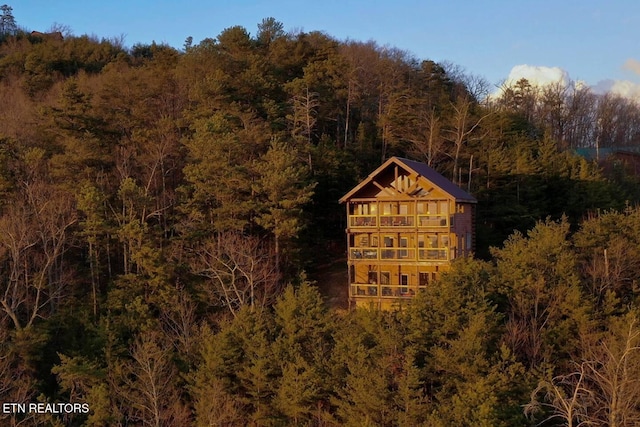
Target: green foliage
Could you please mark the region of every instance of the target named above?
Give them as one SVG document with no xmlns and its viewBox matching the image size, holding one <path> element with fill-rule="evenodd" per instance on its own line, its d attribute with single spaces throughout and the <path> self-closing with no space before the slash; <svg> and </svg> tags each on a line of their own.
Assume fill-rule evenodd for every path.
<svg viewBox="0 0 640 427">
<path fill-rule="evenodd" d="M 191 193 L 184 209 L 190 223 L 198 229 L 211 226 L 216 231 L 231 230 L 243 230 L 249 227 L 249 222 L 256 209 L 254 200 L 255 192 L 251 186 L 254 179 L 251 162 L 261 153 L 262 135 L 257 141 L 253 138 L 254 132 L 259 132 L 259 125 L 247 130 L 240 130 L 240 117 L 217 113 L 207 119 L 198 122 L 193 138 L 186 142 L 192 160 L 184 168 L 185 177 L 191 185 L 186 189 Z M 243 144 L 251 142 L 248 148 Z"/>
<path fill-rule="evenodd" d="M 611 211 L 599 214 L 585 222 L 574 237 L 575 246 L 579 252 L 579 259 L 581 275 L 581 280 L 586 292 L 593 297 L 597 305 L 603 312 L 607 316 L 626 311 L 626 307 L 638 304 L 638 291 L 637 284 L 640 279 L 640 256 L 639 249 L 640 211 L 636 208 L 629 207 L 622 212 Z"/>
<path fill-rule="evenodd" d="M 17 25 L 14 17 L 12 12 L 12 8 L 6 4 L 4 4 L 0 6 L 0 10 L 2 13 L 0 16 L 0 37 L 4 38 L 9 35 L 14 35 L 17 31 Z"/>
<path fill-rule="evenodd" d="M 515 420 L 522 423 L 518 408 L 527 391 L 513 387 L 526 381 L 523 368 L 500 343 L 503 335 L 501 317 L 488 298 L 494 295 L 491 279 L 495 273 L 489 264 L 473 260 L 461 260 L 454 265 L 453 270 L 419 296 L 407 312 L 408 339 L 416 350 L 417 364 L 421 368 L 421 377 L 424 384 L 429 384 L 428 395 L 435 404 L 429 419 L 433 425 L 508 425 Z"/>
<path fill-rule="evenodd" d="M 52 373 L 56 375 L 61 389 L 67 396 L 67 401 L 71 403 L 87 403 L 91 409 L 91 413 L 86 419 L 84 425 L 91 426 L 98 426 L 107 423 L 112 423 L 116 420 L 111 413 L 110 402 L 110 391 L 106 381 L 106 374 L 105 369 L 94 362 L 87 360 L 83 356 L 71 357 L 60 354 L 60 363 L 52 368 Z"/>
<path fill-rule="evenodd" d="M 547 364 L 554 364 L 554 360 L 560 355 L 567 356 L 576 344 L 576 338 L 581 330 L 587 327 L 590 305 L 583 295 L 577 273 L 575 253 L 569 240 L 569 223 L 564 219 L 559 222 L 540 223 L 528 233 L 528 239 L 516 232 L 506 243 L 503 249 L 495 249 L 493 253 L 497 260 L 497 284 L 509 299 L 508 341 L 515 353 L 521 355 L 522 361 L 532 368 L 542 368 Z"/>
<path fill-rule="evenodd" d="M 269 149 L 257 162 L 255 169 L 259 177 L 255 185 L 255 196 L 259 203 L 259 208 L 256 222 L 274 235 L 276 256 L 280 255 L 282 246 L 286 244 L 298 234 L 303 224 L 301 216 L 303 206 L 310 201 L 313 194 L 314 183 L 308 183 L 306 168 L 300 164 L 298 151 L 288 144 L 275 140 L 271 144 Z"/>
<path fill-rule="evenodd" d="M 521 410 L 538 380 L 564 376 L 584 358 L 601 374 L 620 351 L 624 321 L 637 304 L 640 275 L 640 226 L 636 180 L 623 164 L 606 170 L 565 150 L 598 136 L 600 144 L 637 141 L 635 107 L 612 96 L 598 97 L 585 90 L 537 89 L 524 80 L 507 89 L 500 101 L 479 104 L 472 80 L 450 65 L 417 59 L 403 51 L 369 42 L 339 41 L 321 32 L 284 33 L 283 24 L 270 17 L 261 21 L 256 37 L 237 25 L 199 43 L 188 40 L 182 53 L 166 45 L 137 43 L 128 51 L 116 40 L 16 32 L 10 6 L 0 7 L 0 317 L 0 394 L 15 402 L 67 400 L 90 403 L 91 414 L 68 421 L 77 425 L 154 424 L 175 425 L 475 425 L 492 426 L 527 425 Z M 461 260 L 402 311 L 385 313 L 328 309 L 315 287 L 298 278 L 302 270 L 318 271 L 341 255 L 345 217 L 337 200 L 391 154 L 416 158 L 451 176 L 478 198 L 478 253 L 488 261 Z M 232 312 L 212 308 L 212 281 L 203 281 L 202 259 L 227 264 L 238 293 L 260 286 L 262 304 L 236 294 Z M 298 287 L 282 287 L 287 281 L 304 282 Z M 62 423 L 56 417 L 37 422 Z"/>
</svg>

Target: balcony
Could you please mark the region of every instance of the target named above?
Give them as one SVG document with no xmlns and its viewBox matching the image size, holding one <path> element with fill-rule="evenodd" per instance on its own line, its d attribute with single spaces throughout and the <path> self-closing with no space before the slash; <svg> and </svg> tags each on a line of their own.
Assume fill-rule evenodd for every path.
<svg viewBox="0 0 640 427">
<path fill-rule="evenodd" d="M 425 286 L 410 285 L 412 286 L 404 285 L 376 284 L 362 284 L 356 283 L 350 285 L 349 296 L 352 298 L 367 298 L 386 299 L 409 298 L 414 297 L 418 291 L 419 292 L 425 289 Z"/>
<path fill-rule="evenodd" d="M 381 260 L 400 260 L 415 259 L 415 249 L 401 248 L 397 249 L 385 248 L 381 250 Z"/>
<path fill-rule="evenodd" d="M 449 248 L 421 248 L 417 250 L 414 248 L 385 248 L 363 247 L 361 248 L 349 248 L 349 260 L 396 260 L 441 261 L 449 261 Z M 416 251 L 418 257 L 416 260 Z"/>
<path fill-rule="evenodd" d="M 418 227 L 448 227 L 449 223 L 448 222 L 448 215 L 426 215 L 420 214 L 417 215 Z"/>
<path fill-rule="evenodd" d="M 428 249 L 419 249 L 418 252 L 419 260 L 436 261 L 448 261 L 448 248 L 430 248 Z"/>
<path fill-rule="evenodd" d="M 380 216 L 380 227 L 414 227 L 414 216 L 404 215 L 393 215 L 391 216 Z"/>
<path fill-rule="evenodd" d="M 377 216 L 373 215 L 349 215 L 349 226 L 354 228 L 361 227 L 377 227 Z"/>
<path fill-rule="evenodd" d="M 415 215 L 349 215 L 349 227 L 354 228 L 365 228 L 378 227 L 404 227 L 433 228 L 446 228 L 450 227 L 449 215 L 445 214 L 432 215 L 426 214 L 419 214 Z"/>
<path fill-rule="evenodd" d="M 365 259 L 378 260 L 378 248 L 351 248 L 349 252 L 349 258 L 353 260 Z"/>
</svg>

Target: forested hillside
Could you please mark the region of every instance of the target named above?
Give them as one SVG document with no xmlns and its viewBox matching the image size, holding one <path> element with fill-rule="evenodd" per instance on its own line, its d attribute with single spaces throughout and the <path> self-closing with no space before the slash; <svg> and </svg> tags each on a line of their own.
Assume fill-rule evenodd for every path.
<svg viewBox="0 0 640 427">
<path fill-rule="evenodd" d="M 252 36 L 246 28 L 232 27 L 197 44 L 188 38 L 182 50 L 153 43 L 126 48 L 117 40 L 29 32 L 4 19 L 0 28 L 0 402 L 88 402 L 90 414 L 0 416 L 4 425 L 145 425 L 482 426 L 543 425 L 636 425 L 640 417 L 640 327 L 637 320 L 640 267 L 640 220 L 638 180 L 619 165 L 604 173 L 597 164 L 572 154 L 572 147 L 640 146 L 640 105 L 620 97 L 595 95 L 587 88 L 533 87 L 524 80 L 504 89 L 502 97 L 485 97 L 492 89 L 480 78 L 451 64 L 439 64 L 375 42 L 342 41 L 320 32 L 284 33 L 282 23 L 267 17 Z M 426 162 L 478 198 L 478 259 L 464 260 L 402 312 L 341 311 L 327 306 L 313 284 L 321 264 L 343 257 L 345 217 L 338 199 L 392 154 Z"/>
</svg>

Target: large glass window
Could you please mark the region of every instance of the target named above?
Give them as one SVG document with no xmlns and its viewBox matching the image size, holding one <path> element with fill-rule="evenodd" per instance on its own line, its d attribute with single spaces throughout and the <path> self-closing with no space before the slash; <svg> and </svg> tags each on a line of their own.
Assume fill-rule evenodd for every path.
<svg viewBox="0 0 640 427">
<path fill-rule="evenodd" d="M 401 292 L 404 294 L 408 293 L 409 277 L 409 275 L 407 274 L 401 274 L 400 277 Z"/>
<path fill-rule="evenodd" d="M 367 202 L 355 202 L 350 205 L 350 215 L 376 215 L 376 204 Z"/>
<path fill-rule="evenodd" d="M 429 282 L 429 278 L 430 274 L 425 272 L 420 272 L 419 275 L 419 286 L 427 286 Z"/>
<path fill-rule="evenodd" d="M 380 274 L 380 278 L 381 284 L 388 285 L 390 284 L 390 272 L 386 271 L 382 271 Z"/>
<path fill-rule="evenodd" d="M 399 239 L 400 247 L 403 248 L 407 248 L 408 246 L 408 238 L 404 237 L 402 237 Z M 403 258 L 407 258 L 408 256 L 408 250 L 404 249 L 399 251 L 399 257 Z"/>
<path fill-rule="evenodd" d="M 368 283 L 371 284 L 377 284 L 377 272 L 375 271 L 369 271 L 368 274 Z"/>
<path fill-rule="evenodd" d="M 427 214 L 431 215 L 435 215 L 438 213 L 437 210 L 437 202 L 435 201 L 431 201 L 427 203 Z"/>
</svg>

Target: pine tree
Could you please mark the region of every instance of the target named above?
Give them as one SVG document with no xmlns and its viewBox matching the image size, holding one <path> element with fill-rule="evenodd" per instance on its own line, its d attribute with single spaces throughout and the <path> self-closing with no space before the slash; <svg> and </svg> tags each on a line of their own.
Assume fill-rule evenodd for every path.
<svg viewBox="0 0 640 427">
<path fill-rule="evenodd" d="M 3 4 L 0 8 L 1 13 L 0 18 L 0 37 L 8 35 L 14 35 L 17 31 L 17 25 L 14 17 L 12 11 L 13 11 L 12 7 L 8 6 L 7 4 Z"/>
<path fill-rule="evenodd" d="M 287 248 L 288 243 L 297 236 L 303 225 L 302 209 L 311 199 L 315 184 L 308 181 L 308 171 L 300 161 L 298 151 L 290 145 L 279 140 L 273 140 L 269 149 L 258 161 L 255 167 L 258 177 L 255 187 L 257 197 L 260 202 L 260 209 L 256 222 L 267 230 L 273 235 L 275 245 L 276 265 L 281 266 L 283 248 Z"/>
</svg>

